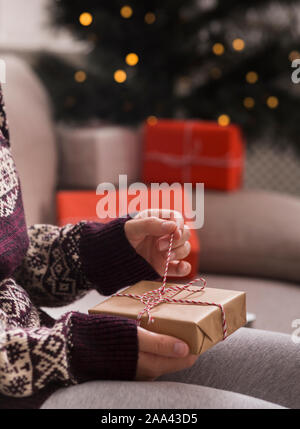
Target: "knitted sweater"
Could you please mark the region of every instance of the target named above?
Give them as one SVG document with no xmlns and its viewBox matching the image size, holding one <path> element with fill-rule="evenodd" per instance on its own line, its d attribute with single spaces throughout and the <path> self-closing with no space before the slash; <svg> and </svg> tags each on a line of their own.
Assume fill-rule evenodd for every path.
<svg viewBox="0 0 300 429">
<path fill-rule="evenodd" d="M 135 377 L 138 354 L 137 327 L 135 321 L 123 317 L 104 315 L 89 315 L 72 311 L 55 320 L 41 310 L 39 306 L 52 307 L 65 305 L 75 301 L 94 288 L 104 295 L 109 295 L 126 286 L 142 279 L 154 279 L 159 276 L 144 259 L 138 255 L 125 237 L 124 226 L 129 217 L 115 220 L 107 224 L 81 221 L 77 224 L 60 227 L 49 225 L 34 225 L 27 229 L 24 216 L 20 184 L 10 149 L 8 128 L 0 87 L 0 314 L 0 408 L 39 408 L 46 398 L 57 388 L 96 379 L 108 379 L 131 380 Z"/>
</svg>

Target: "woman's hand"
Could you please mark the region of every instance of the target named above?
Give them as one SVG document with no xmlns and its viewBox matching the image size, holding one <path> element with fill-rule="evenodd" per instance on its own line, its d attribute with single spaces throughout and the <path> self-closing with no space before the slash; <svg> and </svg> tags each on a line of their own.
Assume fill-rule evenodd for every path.
<svg viewBox="0 0 300 429">
<path fill-rule="evenodd" d="M 184 224 L 184 220 L 182 216 L 179 212 L 170 210 L 161 210 L 149 209 L 139 213 L 132 219 L 125 223 L 125 233 L 128 240 L 135 250 L 139 254 L 150 263 L 157 273 L 162 276 L 164 273 L 169 246 L 170 234 L 174 233 L 174 237 L 168 273 L 168 276 L 185 276 L 190 273 L 191 267 L 189 263 L 181 260 L 187 257 L 190 252 L 191 248 L 189 241 L 190 235 L 189 228 Z"/>
<path fill-rule="evenodd" d="M 181 260 L 187 257 L 190 252 L 191 247 L 189 242 L 190 234 L 189 228 L 185 225 L 182 215 L 178 212 L 170 210 L 150 210 L 141 211 L 131 220 L 125 222 L 125 233 L 128 240 L 138 253 L 151 264 L 154 269 L 162 276 L 164 274 L 170 239 L 170 234 L 174 233 L 174 237 L 170 262 L 168 272 L 168 276 L 184 276 L 190 273 L 191 267 L 189 263 Z M 179 371 L 193 365 L 198 356 L 190 354 L 188 345 L 177 338 L 152 332 L 138 326 L 138 332 L 139 352 L 136 376 L 136 380 L 152 380 L 164 374 Z"/>
<path fill-rule="evenodd" d="M 152 332 L 138 326 L 139 355 L 138 359 L 136 376 L 136 380 L 141 380 L 148 381 L 153 380 L 164 374 L 169 373 L 176 372 L 192 366 L 199 356 L 197 355 L 190 354 L 188 345 L 177 338 Z"/>
</svg>

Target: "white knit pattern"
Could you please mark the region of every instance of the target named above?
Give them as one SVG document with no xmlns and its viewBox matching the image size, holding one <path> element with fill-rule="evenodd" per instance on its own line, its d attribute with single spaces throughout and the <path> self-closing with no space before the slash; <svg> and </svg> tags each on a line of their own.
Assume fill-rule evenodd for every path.
<svg viewBox="0 0 300 429">
<path fill-rule="evenodd" d="M 0 146 L 0 164 L 1 168 L 0 181 L 0 217 L 7 217 L 13 213 L 18 196 L 19 189 L 18 184 L 18 178 L 14 162 L 9 149 L 4 146 Z"/>
</svg>

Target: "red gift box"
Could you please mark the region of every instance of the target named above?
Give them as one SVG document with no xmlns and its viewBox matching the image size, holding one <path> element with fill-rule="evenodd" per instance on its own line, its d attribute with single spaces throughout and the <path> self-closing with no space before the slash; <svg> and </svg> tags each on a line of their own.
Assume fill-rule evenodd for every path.
<svg viewBox="0 0 300 429">
<path fill-rule="evenodd" d="M 219 126 L 216 122 L 172 120 L 158 120 L 154 125 L 145 123 L 144 130 L 143 182 L 148 183 L 164 182 L 171 183 L 177 182 L 184 183 L 204 183 L 205 188 L 220 190 L 235 190 L 241 187 L 244 161 L 244 147 L 242 135 L 240 129 L 237 125 Z"/>
<path fill-rule="evenodd" d="M 106 223 L 114 218 L 106 216 L 107 208 L 102 210 L 105 204 L 101 204 L 101 199 L 107 197 L 107 193 L 104 195 L 97 195 L 95 191 L 59 191 L 57 194 L 57 223 L 61 226 L 69 223 L 74 224 L 82 220 L 95 221 Z M 114 195 L 110 192 L 111 201 L 116 201 L 116 217 L 128 214 L 128 205 L 130 210 L 130 203 L 132 204 L 137 195 L 130 195 L 126 189 L 125 191 L 115 191 Z M 199 256 L 200 246 L 198 237 L 195 229 L 191 229 L 191 237 L 189 241 L 191 245 L 191 252 L 185 260 L 190 263 L 192 268 L 188 278 L 193 278 L 197 275 L 199 264 Z M 164 190 L 157 194 L 159 201 L 159 207 L 156 206 L 152 208 L 166 208 L 178 210 L 178 205 L 175 204 L 176 194 L 184 191 L 179 189 L 174 191 L 170 194 L 170 205 L 165 207 L 163 201 L 163 196 Z M 149 208 L 151 208 L 151 194 L 149 189 L 144 191 L 139 191 L 146 199 Z M 120 200 L 119 195 L 127 197 L 127 202 L 119 204 Z M 143 208 L 138 205 L 134 208 L 138 211 Z M 186 200 L 182 197 L 182 205 L 187 204 Z M 160 191 L 152 191 L 152 198 L 155 192 Z M 182 211 L 184 217 L 184 206 Z M 120 208 L 120 205 L 125 208 Z"/>
</svg>

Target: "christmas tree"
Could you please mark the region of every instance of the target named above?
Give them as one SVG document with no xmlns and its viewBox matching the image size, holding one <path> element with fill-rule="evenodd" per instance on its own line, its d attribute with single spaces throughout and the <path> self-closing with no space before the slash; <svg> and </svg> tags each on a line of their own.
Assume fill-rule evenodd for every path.
<svg viewBox="0 0 300 429">
<path fill-rule="evenodd" d="M 49 54 L 40 55 L 35 67 L 51 91 L 57 119 L 83 121 L 98 119 L 118 124 L 138 124 L 144 120 L 154 121 L 158 118 L 190 118 L 214 120 L 225 126 L 231 122 L 241 124 L 249 142 L 253 138 L 263 137 L 266 133 L 281 143 L 291 142 L 300 152 L 298 112 L 300 108 L 299 88 L 291 82 L 292 60 L 300 58 L 299 27 L 299 2 L 290 0 L 280 1 L 253 0 L 249 1 L 233 0 L 113 0 L 109 1 L 93 0 L 59 0 L 51 4 L 52 23 L 57 27 L 69 29 L 76 38 L 87 42 L 87 50 L 79 65 Z"/>
</svg>

